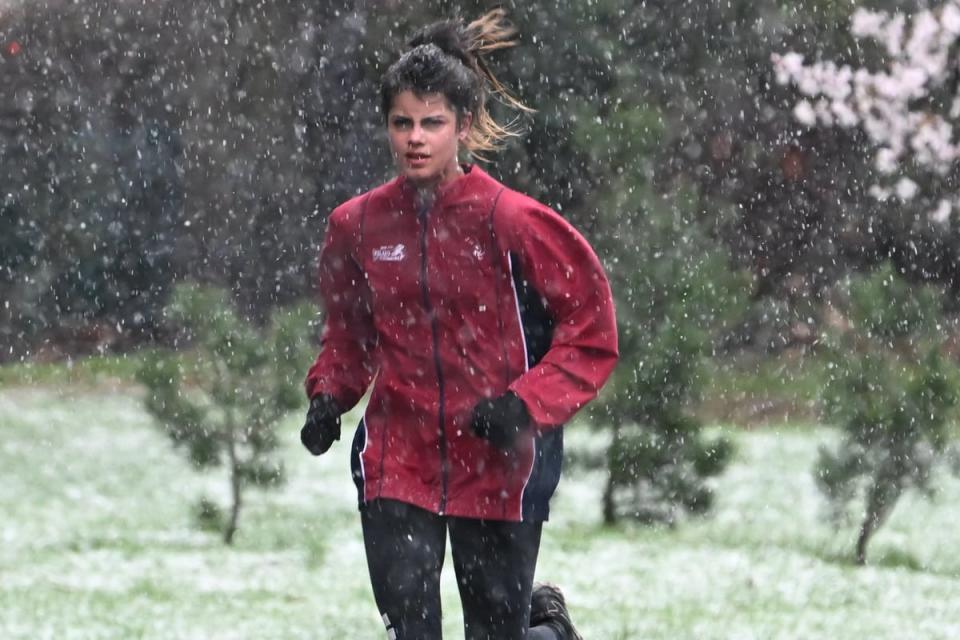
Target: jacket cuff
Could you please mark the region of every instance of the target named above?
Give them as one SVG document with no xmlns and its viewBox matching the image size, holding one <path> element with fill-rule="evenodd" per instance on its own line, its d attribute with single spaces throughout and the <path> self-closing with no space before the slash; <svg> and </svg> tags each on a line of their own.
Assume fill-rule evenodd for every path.
<svg viewBox="0 0 960 640">
<path fill-rule="evenodd" d="M 516 396 L 524 405 L 528 419 L 528 423 L 529 429 L 538 435 L 546 433 L 562 425 L 537 421 L 534 402 L 524 396 L 522 386 L 516 382 L 509 387 L 507 392 Z"/>
</svg>

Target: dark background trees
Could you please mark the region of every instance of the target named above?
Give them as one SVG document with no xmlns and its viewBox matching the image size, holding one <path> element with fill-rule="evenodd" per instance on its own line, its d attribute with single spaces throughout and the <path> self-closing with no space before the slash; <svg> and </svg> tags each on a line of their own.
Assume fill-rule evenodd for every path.
<svg viewBox="0 0 960 640">
<path fill-rule="evenodd" d="M 474 16 L 496 2 L 339 2 L 217 3 L 53 0 L 16 6 L 0 16 L 4 96 L 0 117 L 3 251 L 3 358 L 21 354 L 53 333 L 102 321 L 131 339 L 156 333 L 155 317 L 172 280 L 192 276 L 228 284 L 251 316 L 262 318 L 273 305 L 298 299 L 310 292 L 314 256 L 327 213 L 341 200 L 390 175 L 376 98 L 377 79 L 413 27 L 448 14 Z M 595 240 L 610 229 L 610 194 L 623 188 L 624 171 L 665 193 L 688 190 L 699 200 L 699 221 L 756 277 L 753 294 L 797 302 L 796 320 L 816 319 L 802 300 L 823 290 L 845 269 L 891 258 L 906 270 L 918 263 L 907 254 L 912 232 L 866 197 L 871 169 L 865 142 L 855 131 L 803 129 L 790 117 L 792 91 L 775 83 L 769 54 L 794 49 L 807 54 L 876 59 L 850 37 L 845 24 L 854 4 L 810 0 L 785 7 L 773 2 L 608 2 L 525 3 L 507 7 L 523 35 L 521 46 L 499 56 L 498 72 L 537 113 L 520 121 L 528 132 L 489 164 L 491 172 L 553 205 Z M 940 238 L 928 238 L 927 266 L 912 271 L 951 280 L 952 251 Z M 916 3 L 889 1 L 875 6 L 909 8 Z M 744 341 L 760 335 L 748 322 Z M 623 237 L 606 251 L 631 246 Z"/>
<path fill-rule="evenodd" d="M 9 304 L 2 312 L 2 359 L 21 357 L 45 344 L 77 351 L 85 341 L 127 342 L 156 337 L 162 327 L 156 318 L 174 280 L 195 277 L 229 286 L 246 314 L 262 320 L 273 306 L 302 298 L 311 291 L 315 255 L 328 213 L 338 202 L 390 176 L 376 97 L 378 78 L 413 27 L 447 13 L 446 3 L 302 2 L 256 3 L 120 2 L 93 0 L 77 3 L 55 0 L 23 5 L 0 15 L 0 37 L 5 51 L 0 74 L 5 89 L 0 147 L 2 166 L 4 248 L 2 285 Z M 503 78 L 541 112 L 526 123 L 530 134 L 497 159 L 491 170 L 590 226 L 588 201 L 602 168 L 590 166 L 569 135 L 580 104 L 598 100 L 610 82 L 600 61 L 600 43 L 569 38 L 590 11 L 571 2 L 550 12 L 538 7 L 511 12 L 523 31 L 536 35 L 504 59 Z M 463 15 L 474 16 L 493 3 L 474 2 L 459 7 Z M 542 22 L 558 29 L 543 30 L 531 26 Z"/>
</svg>

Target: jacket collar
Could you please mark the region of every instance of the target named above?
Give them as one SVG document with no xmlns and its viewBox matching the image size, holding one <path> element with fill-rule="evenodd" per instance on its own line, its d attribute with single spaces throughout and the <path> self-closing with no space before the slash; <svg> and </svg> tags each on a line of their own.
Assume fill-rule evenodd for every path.
<svg viewBox="0 0 960 640">
<path fill-rule="evenodd" d="M 476 190 L 479 185 L 492 179 L 488 174 L 475 164 L 461 164 L 464 173 L 453 180 L 437 187 L 435 192 L 436 196 L 433 207 L 457 201 L 463 194 Z M 404 198 L 413 204 L 416 193 L 416 188 L 410 180 L 401 175 L 396 178 L 395 184 Z"/>
</svg>

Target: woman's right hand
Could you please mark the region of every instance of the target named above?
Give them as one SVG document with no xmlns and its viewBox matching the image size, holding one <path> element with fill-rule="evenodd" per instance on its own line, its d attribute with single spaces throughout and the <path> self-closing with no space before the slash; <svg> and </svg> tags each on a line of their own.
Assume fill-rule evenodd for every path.
<svg viewBox="0 0 960 640">
<path fill-rule="evenodd" d="M 324 453 L 332 446 L 334 441 L 340 439 L 341 425 L 340 419 L 341 411 L 331 396 L 322 394 L 311 399 L 304 426 L 301 430 L 301 442 L 315 457 Z"/>
</svg>

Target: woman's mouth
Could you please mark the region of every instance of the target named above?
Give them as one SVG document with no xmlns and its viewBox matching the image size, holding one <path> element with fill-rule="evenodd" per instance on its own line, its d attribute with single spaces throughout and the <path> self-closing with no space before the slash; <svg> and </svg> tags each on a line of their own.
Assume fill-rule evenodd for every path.
<svg viewBox="0 0 960 640">
<path fill-rule="evenodd" d="M 407 163 L 412 167 L 417 167 L 424 166 L 427 162 L 429 160 L 429 156 L 425 154 L 415 153 L 407 153 L 406 155 Z"/>
</svg>

